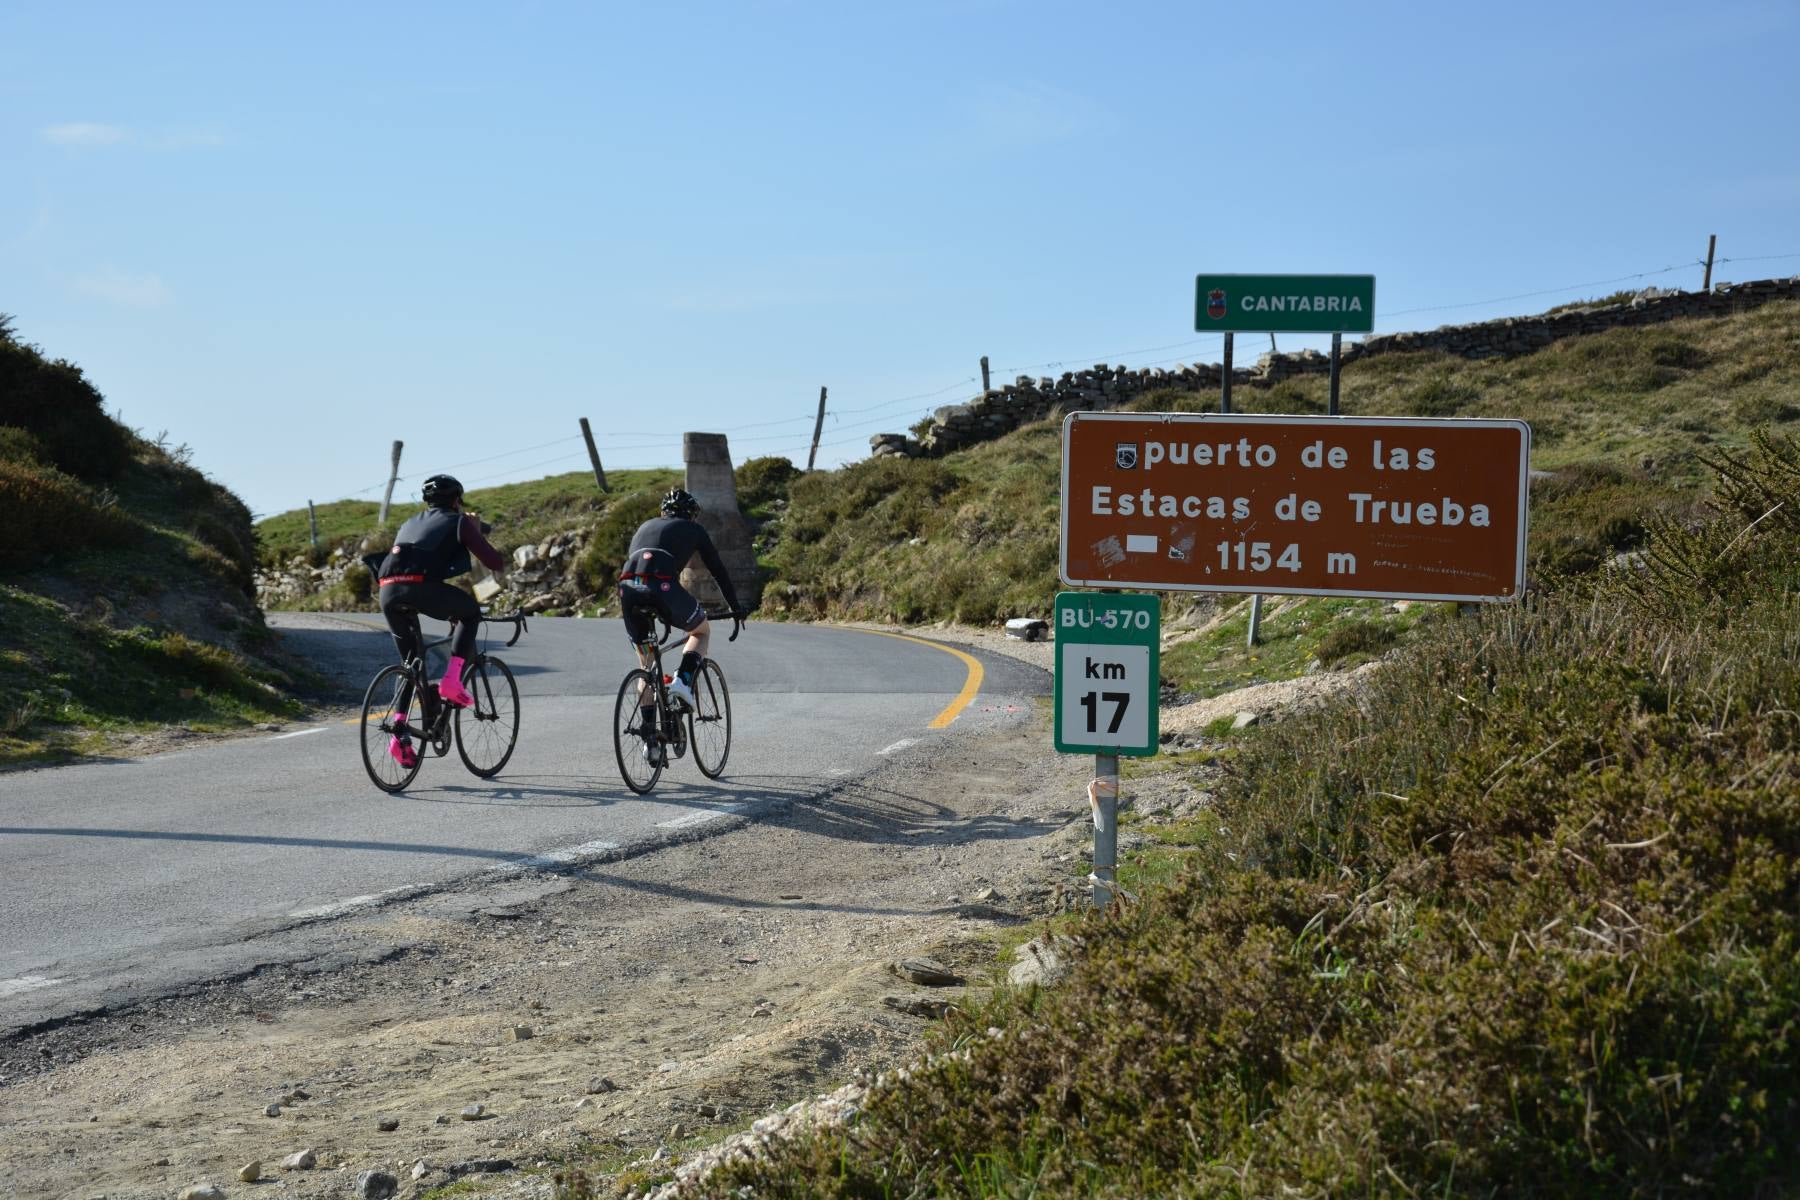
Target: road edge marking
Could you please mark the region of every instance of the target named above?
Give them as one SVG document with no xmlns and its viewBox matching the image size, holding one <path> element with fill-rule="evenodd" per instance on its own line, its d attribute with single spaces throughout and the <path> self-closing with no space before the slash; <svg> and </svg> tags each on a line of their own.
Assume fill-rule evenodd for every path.
<svg viewBox="0 0 1800 1200">
<path fill-rule="evenodd" d="M 985 672 L 980 662 L 970 654 L 945 644 L 909 635 L 879 630 L 851 628 L 852 632 L 876 635 L 906 641 L 936 649 L 960 659 L 969 671 L 960 693 L 927 726 L 931 729 L 942 729 L 951 724 L 973 701 L 979 693 Z"/>
</svg>

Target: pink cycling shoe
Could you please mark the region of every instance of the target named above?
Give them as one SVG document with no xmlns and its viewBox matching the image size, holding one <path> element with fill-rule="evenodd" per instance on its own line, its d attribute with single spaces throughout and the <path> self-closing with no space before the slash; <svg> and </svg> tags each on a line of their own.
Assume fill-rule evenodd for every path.
<svg viewBox="0 0 1800 1200">
<path fill-rule="evenodd" d="M 389 754 L 404 768 L 409 770 L 418 765 L 419 759 L 416 751 L 409 741 L 403 740 L 401 736 L 395 735 L 390 739 Z"/>
<path fill-rule="evenodd" d="M 445 674 L 439 684 L 438 693 L 441 699 L 455 707 L 466 708 L 473 704 L 473 698 L 462 685 L 461 678 L 465 663 L 461 657 L 451 657 L 448 662 Z"/>
</svg>

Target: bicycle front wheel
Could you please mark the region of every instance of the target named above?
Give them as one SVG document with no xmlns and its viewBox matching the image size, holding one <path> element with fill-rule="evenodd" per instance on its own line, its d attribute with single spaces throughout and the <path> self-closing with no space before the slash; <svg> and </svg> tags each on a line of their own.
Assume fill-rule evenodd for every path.
<svg viewBox="0 0 1800 1200">
<path fill-rule="evenodd" d="M 458 751 L 467 768 L 479 778 L 492 778 L 507 764 L 515 747 L 520 717 L 518 689 L 509 668 L 500 659 L 483 655 L 464 668 L 463 683 L 475 702 L 469 707 L 456 709 L 454 719 Z"/>
<path fill-rule="evenodd" d="M 642 725 L 640 703 L 646 692 L 653 698 L 652 716 L 661 709 L 660 682 L 643 669 L 634 669 L 626 675 L 619 691 L 615 707 L 614 734 L 615 752 L 621 775 L 627 787 L 637 794 L 648 793 L 662 773 L 666 751 L 655 731 L 661 724 L 654 724 L 650 736 L 646 737 Z"/>
<path fill-rule="evenodd" d="M 419 772 L 426 745 L 421 735 L 424 728 L 423 701 L 420 688 L 411 685 L 410 673 L 401 665 L 390 665 L 377 674 L 366 691 L 361 711 L 360 736 L 362 760 L 373 783 L 384 792 L 397 793 L 409 785 Z M 411 766 L 405 766 L 391 754 L 392 739 L 404 730 L 412 755 Z M 405 707 L 400 703 L 403 692 L 411 692 Z"/>
<path fill-rule="evenodd" d="M 689 717 L 692 747 L 696 764 L 706 777 L 716 779 L 722 775 L 731 747 L 731 715 L 729 694 L 723 671 L 714 660 L 706 659 L 694 682 L 695 707 Z"/>
</svg>

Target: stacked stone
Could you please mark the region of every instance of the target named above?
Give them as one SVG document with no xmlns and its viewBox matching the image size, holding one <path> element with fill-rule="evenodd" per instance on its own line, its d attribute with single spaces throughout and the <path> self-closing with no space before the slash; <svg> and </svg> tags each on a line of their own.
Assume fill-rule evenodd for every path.
<svg viewBox="0 0 1800 1200">
<path fill-rule="evenodd" d="M 1800 299 L 1800 276 L 1717 286 L 1711 292 L 1691 293 L 1650 288 L 1625 303 L 1571 309 L 1551 314 L 1441 327 L 1436 330 L 1377 335 L 1341 347 L 1342 364 L 1386 353 L 1435 352 L 1476 360 L 1512 357 L 1538 351 L 1564 338 L 1691 317 L 1724 316 L 1775 301 Z M 1056 379 L 1019 376 L 1015 383 L 935 411 L 926 430 L 916 441 L 901 434 L 879 434 L 871 439 L 872 454 L 932 457 L 994 438 L 1057 411 L 1106 411 L 1154 390 L 1216 391 L 1220 386 L 1222 369 L 1216 364 L 1135 370 L 1101 363 L 1081 372 L 1066 372 Z M 1308 349 L 1295 354 L 1263 354 L 1252 371 L 1233 371 L 1233 387 L 1266 387 L 1295 377 L 1327 375 L 1330 357 Z"/>
<path fill-rule="evenodd" d="M 749 524 L 739 507 L 732 464 L 726 434 L 690 432 L 684 434 L 685 488 L 696 497 L 702 508 L 698 519 L 714 543 L 740 603 L 754 609 L 761 592 Z M 720 611 L 724 606 L 723 594 L 696 558 L 695 562 L 683 569 L 681 583 L 710 611 Z"/>
<path fill-rule="evenodd" d="M 870 439 L 871 449 L 871 457 L 880 457 L 893 456 L 910 458 L 918 456 L 919 446 L 917 442 L 903 434 L 889 433 L 876 435 Z"/>
</svg>

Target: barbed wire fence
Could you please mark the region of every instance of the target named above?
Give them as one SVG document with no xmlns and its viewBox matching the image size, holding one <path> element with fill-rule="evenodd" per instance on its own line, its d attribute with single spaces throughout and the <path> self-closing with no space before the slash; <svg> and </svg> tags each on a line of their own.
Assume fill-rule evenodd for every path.
<svg viewBox="0 0 1800 1200">
<path fill-rule="evenodd" d="M 972 373 L 936 388 L 858 406 L 827 410 L 825 429 L 833 438 L 816 442 L 816 450 L 830 450 L 865 442 L 877 426 L 902 423 L 908 427 L 929 416 L 947 394 L 981 386 L 983 376 Z M 1398 331 L 1393 319 L 1429 313 L 1461 311 L 1635 283 L 1708 266 L 1707 261 L 1698 258 L 1642 271 L 1508 295 L 1414 307 L 1381 313 L 1375 335 Z M 1185 340 L 1146 347 L 994 368 L 992 374 L 1004 379 L 1045 371 L 1062 371 L 1100 363 L 1122 363 L 1141 354 L 1184 353 L 1134 364 L 1140 369 L 1182 363 L 1222 351 L 1223 334 L 1208 334 Z M 565 452 L 463 481 L 468 488 L 560 465 L 584 462 L 589 458 L 581 432 L 452 464 L 432 464 L 430 473 L 448 473 L 553 448 L 575 447 Z M 669 465 L 669 457 L 680 458 L 680 433 L 667 430 L 620 430 L 607 433 L 604 446 L 612 469 L 639 470 Z M 819 423 L 818 413 L 812 411 L 711 430 L 733 436 L 733 446 L 789 447 L 791 461 L 803 461 L 812 443 L 803 426 Z M 1800 259 L 1800 252 L 1714 257 L 1712 266 Z M 340 501 L 375 495 L 390 485 L 388 479 L 342 495 Z M 394 483 L 415 482 L 423 474 L 394 474 Z M 797 432 L 759 432 L 799 426 Z"/>
</svg>

